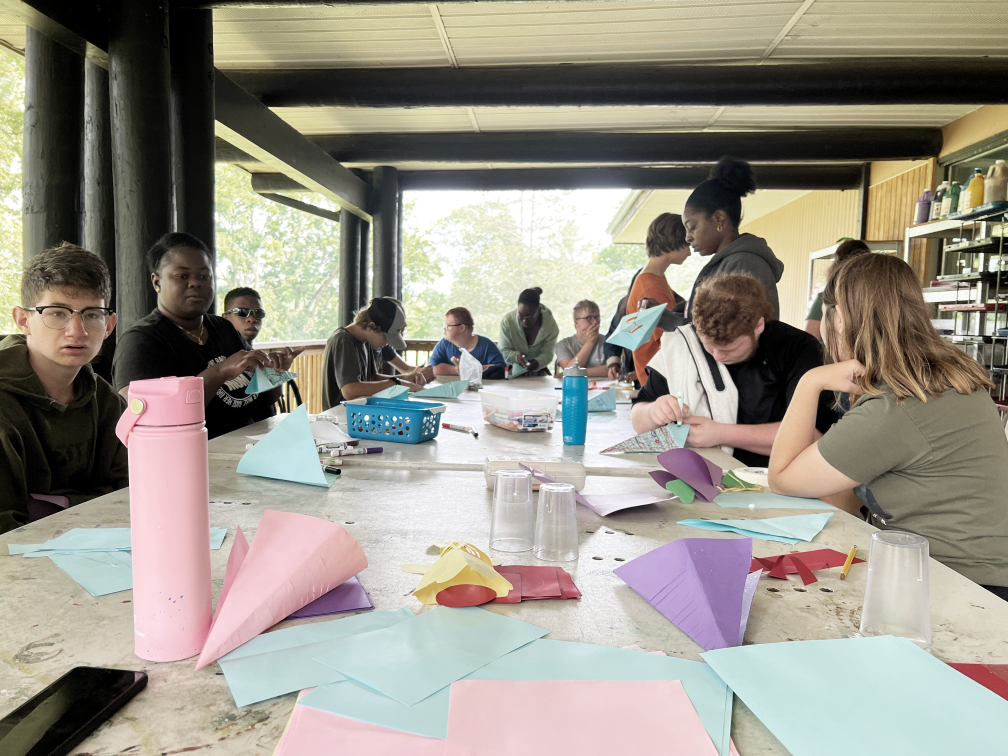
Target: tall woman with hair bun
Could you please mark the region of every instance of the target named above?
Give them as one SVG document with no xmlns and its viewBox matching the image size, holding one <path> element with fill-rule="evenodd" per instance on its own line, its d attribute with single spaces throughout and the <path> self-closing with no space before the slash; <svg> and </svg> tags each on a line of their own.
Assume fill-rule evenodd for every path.
<svg viewBox="0 0 1008 756">
<path fill-rule="evenodd" d="M 1008 504 L 1004 492 L 1004 477 L 1008 464 L 1008 441 L 989 390 L 994 387 L 982 365 L 940 337 L 932 325 L 917 276 L 906 262 L 886 255 L 864 254 L 834 265 L 823 293 L 823 335 L 830 364 L 810 370 L 799 381 L 775 439 L 769 463 L 769 485 L 774 492 L 797 496 L 822 497 L 838 495 L 831 502 L 853 513 L 867 511 L 872 525 L 912 532 L 928 538 L 931 556 L 1008 601 Z M 817 404 L 821 391 L 850 393 L 851 409 L 817 441 L 815 424 Z"/>
<path fill-rule="evenodd" d="M 751 234 L 740 234 L 741 199 L 756 190 L 756 180 L 751 166 L 746 162 L 726 156 L 721 158 L 710 174 L 710 178 L 699 185 L 687 200 L 682 217 L 686 232 L 686 241 L 699 255 L 712 257 L 698 275 L 693 288 L 694 293 L 702 281 L 719 273 L 746 273 L 760 281 L 766 290 L 768 300 L 773 307 L 773 319 L 779 319 L 779 301 L 777 285 L 784 271 L 784 263 L 777 258 L 764 240 Z M 693 300 L 691 296 L 686 316 L 691 315 Z"/>
<path fill-rule="evenodd" d="M 559 332 L 559 328 L 549 308 L 541 303 L 540 298 L 543 290 L 539 287 L 522 290 L 518 298 L 518 307 L 504 315 L 500 323 L 499 348 L 506 362 L 512 366 L 516 365 L 526 369 L 528 375 L 549 375 L 548 365 L 552 362 Z"/>
</svg>

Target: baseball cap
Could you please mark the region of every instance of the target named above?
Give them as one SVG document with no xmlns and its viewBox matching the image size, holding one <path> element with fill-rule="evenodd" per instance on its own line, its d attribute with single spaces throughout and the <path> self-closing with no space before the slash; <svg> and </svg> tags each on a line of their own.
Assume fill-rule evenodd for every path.
<svg viewBox="0 0 1008 756">
<path fill-rule="evenodd" d="M 397 351 L 405 351 L 406 343 L 402 336 L 401 331 L 405 325 L 405 316 L 402 310 L 391 300 L 384 298 L 376 298 L 371 303 L 368 309 L 368 314 L 371 321 L 377 325 L 386 336 L 389 344 Z"/>
</svg>

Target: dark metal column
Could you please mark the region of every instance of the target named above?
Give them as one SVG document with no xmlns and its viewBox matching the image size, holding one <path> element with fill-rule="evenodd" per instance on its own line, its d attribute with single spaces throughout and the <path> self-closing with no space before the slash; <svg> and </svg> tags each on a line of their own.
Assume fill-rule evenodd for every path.
<svg viewBox="0 0 1008 756">
<path fill-rule="evenodd" d="M 108 267 L 112 283 L 112 296 L 109 305 L 118 309 L 116 294 L 115 224 L 109 88 L 108 71 L 89 61 L 85 61 L 84 134 L 84 246 L 102 258 Z M 91 364 L 96 372 L 111 381 L 111 365 L 115 347 L 115 338 L 109 338 L 104 343 L 98 359 Z"/>
<path fill-rule="evenodd" d="M 351 323 L 360 298 L 359 288 L 360 284 L 360 222 L 358 217 L 347 210 L 341 210 L 340 223 L 339 326 L 345 326 Z"/>
<path fill-rule="evenodd" d="M 81 244 L 83 232 L 83 209 L 82 205 L 84 122 L 84 60 L 77 54 L 32 28 L 26 27 L 26 66 L 23 162 L 23 254 L 26 262 L 45 249 L 66 241 Z"/>
<path fill-rule="evenodd" d="M 359 220 L 360 230 L 360 281 L 358 302 L 360 307 L 367 307 L 370 301 L 369 274 L 369 269 L 371 253 L 371 224 L 363 220 Z"/>
<path fill-rule="evenodd" d="M 167 4 L 158 0 L 109 0 L 109 61 L 115 201 L 119 325 L 116 331 L 121 334 L 156 306 L 156 298 L 144 254 L 159 237 L 173 228 L 171 141 L 170 128 L 170 71 Z"/>
<path fill-rule="evenodd" d="M 374 244 L 372 285 L 374 296 L 397 296 L 398 207 L 398 171 L 395 167 L 379 166 L 373 171 L 372 212 L 374 224 L 373 234 Z"/>
<path fill-rule="evenodd" d="M 398 191 L 397 224 L 397 269 L 396 282 L 397 298 L 403 302 L 404 276 L 404 195 L 402 190 Z"/>
<path fill-rule="evenodd" d="M 213 30 L 212 10 L 180 10 L 172 10 L 170 22 L 171 38 L 171 88 L 173 163 L 173 180 L 175 195 L 176 228 L 193 234 L 203 240 L 215 254 L 215 130 Z"/>
</svg>

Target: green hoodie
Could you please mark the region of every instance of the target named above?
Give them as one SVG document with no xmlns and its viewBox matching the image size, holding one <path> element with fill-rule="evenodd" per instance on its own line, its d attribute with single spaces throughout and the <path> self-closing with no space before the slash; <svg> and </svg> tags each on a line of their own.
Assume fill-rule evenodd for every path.
<svg viewBox="0 0 1008 756">
<path fill-rule="evenodd" d="M 115 427 L 127 404 L 105 380 L 95 376 L 89 364 L 82 367 L 74 383 L 76 399 L 67 406 L 49 397 L 30 364 L 25 336 L 15 334 L 0 341 L 0 534 L 28 523 L 27 501 L 30 494 L 66 496 L 73 505 L 128 486 L 127 451 L 115 435 Z"/>
<path fill-rule="evenodd" d="M 550 310 L 545 305 L 541 305 L 542 324 L 533 344 L 529 346 L 523 328 L 517 317 L 517 308 L 507 313 L 500 322 L 499 341 L 499 348 L 507 363 L 511 365 L 517 364 L 517 353 L 524 353 L 528 360 L 536 360 L 539 364 L 539 369 L 547 368 L 552 361 L 559 332 L 558 326 Z"/>
</svg>

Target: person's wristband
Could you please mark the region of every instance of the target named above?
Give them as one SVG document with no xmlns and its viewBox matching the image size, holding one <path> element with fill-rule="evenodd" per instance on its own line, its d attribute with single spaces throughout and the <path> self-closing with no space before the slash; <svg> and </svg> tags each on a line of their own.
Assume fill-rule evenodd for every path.
<svg viewBox="0 0 1008 756">
<path fill-rule="evenodd" d="M 389 379 L 393 381 L 393 382 L 395 386 L 400 386 L 402 385 L 402 381 L 397 377 L 394 376 Z"/>
</svg>

